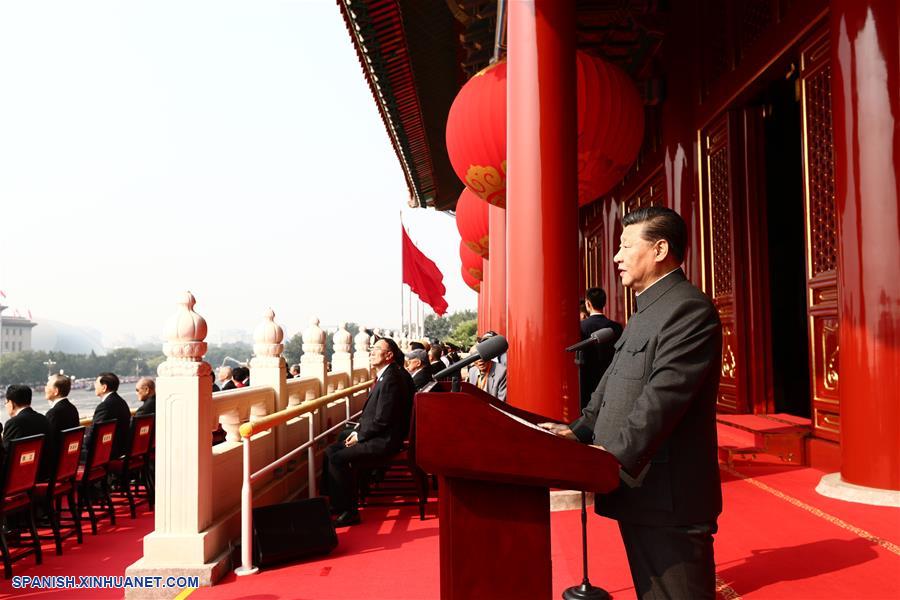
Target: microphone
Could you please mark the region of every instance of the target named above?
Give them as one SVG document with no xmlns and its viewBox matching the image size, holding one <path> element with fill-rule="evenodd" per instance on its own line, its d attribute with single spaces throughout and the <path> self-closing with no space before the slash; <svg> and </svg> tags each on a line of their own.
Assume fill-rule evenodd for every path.
<svg viewBox="0 0 900 600">
<path fill-rule="evenodd" d="M 466 358 L 455 363 L 433 375 L 437 379 L 450 376 L 457 373 L 465 367 L 479 360 L 492 360 L 507 351 L 508 347 L 508 343 L 504 336 L 497 335 L 487 339 L 476 345 L 475 352 Z"/>
<path fill-rule="evenodd" d="M 609 342 L 615 335 L 613 328 L 603 328 L 593 332 L 587 339 L 565 348 L 566 352 L 576 351 L 595 344 L 601 344 Z"/>
</svg>

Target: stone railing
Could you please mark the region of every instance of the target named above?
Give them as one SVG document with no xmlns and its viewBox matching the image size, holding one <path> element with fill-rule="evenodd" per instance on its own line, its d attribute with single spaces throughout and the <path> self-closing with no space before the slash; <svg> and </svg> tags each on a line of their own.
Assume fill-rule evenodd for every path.
<svg viewBox="0 0 900 600">
<path fill-rule="evenodd" d="M 244 423 L 252 422 L 292 406 L 299 406 L 371 379 L 368 365 L 369 335 L 360 332 L 353 340 L 343 324 L 334 335 L 334 350 L 330 372 L 324 355 L 326 335 L 315 318 L 302 333 L 303 351 L 300 376 L 287 380 L 283 349 L 284 332 L 269 309 L 254 331 L 254 355 L 250 363 L 251 386 L 212 394 L 211 367 L 203 359 L 207 349 L 205 320 L 194 311 L 195 299 L 189 292 L 182 296 L 178 309 L 166 325 L 163 351 L 167 359 L 158 367 L 156 417 L 156 488 L 155 529 L 143 539 L 143 557 L 126 569 L 126 575 L 197 575 L 202 585 L 211 585 L 229 570 L 232 543 L 239 538 L 243 456 L 238 428 Z M 360 411 L 365 401 L 365 394 L 355 394 L 349 401 L 327 402 L 326 409 L 302 414 L 278 425 L 254 438 L 251 458 L 254 464 L 267 464 L 309 441 L 310 430 L 322 431 L 346 418 L 347 410 Z M 317 473 L 324 445 L 316 442 L 312 468 L 306 458 L 290 462 L 254 484 L 253 503 L 257 506 L 280 502 L 311 491 L 309 473 Z M 226 442 L 211 446 L 212 432 L 220 423 L 226 433 Z M 129 588 L 126 597 L 149 597 L 153 591 Z"/>
</svg>

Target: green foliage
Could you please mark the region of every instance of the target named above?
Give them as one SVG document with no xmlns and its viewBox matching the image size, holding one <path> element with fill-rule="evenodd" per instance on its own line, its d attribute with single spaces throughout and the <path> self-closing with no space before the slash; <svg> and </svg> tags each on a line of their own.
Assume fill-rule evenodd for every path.
<svg viewBox="0 0 900 600">
<path fill-rule="evenodd" d="M 426 316 L 424 324 L 425 336 L 430 339 L 435 339 L 457 343 L 454 340 L 450 339 L 454 334 L 455 329 L 462 323 L 475 320 L 477 329 L 477 312 L 472 310 L 465 310 L 452 313 L 443 317 L 439 317 L 433 314 Z"/>
<path fill-rule="evenodd" d="M 121 376 L 138 375 L 155 375 L 157 366 L 164 358 L 158 350 L 141 351 L 131 348 L 119 348 L 103 356 L 98 356 L 92 352 L 88 355 L 78 355 L 55 352 L 34 351 L 10 353 L 4 353 L 0 359 L 0 385 L 21 384 L 39 385 L 45 382 L 49 372 L 56 373 L 62 370 L 68 375 L 80 378 L 93 378 L 102 372 L 113 372 Z M 52 365 L 44 364 L 49 361 L 54 361 Z"/>
<path fill-rule="evenodd" d="M 424 331 L 425 337 L 431 339 L 444 340 L 449 335 L 451 328 L 449 318 L 440 317 L 434 314 L 430 314 L 425 317 L 424 326 Z"/>
<path fill-rule="evenodd" d="M 453 329 L 445 340 L 458 346 L 464 351 L 468 351 L 468 349 L 476 343 L 477 337 L 477 318 L 459 322 Z"/>
<path fill-rule="evenodd" d="M 283 356 L 288 366 L 299 363 L 303 353 L 302 348 L 302 335 L 298 333 L 285 342 L 284 347 Z"/>
<path fill-rule="evenodd" d="M 208 347 L 204 360 L 208 363 L 215 369 L 219 367 L 224 361 L 226 356 L 230 357 L 240 362 L 248 362 L 253 354 L 251 344 L 243 342 L 235 342 Z M 229 361 L 228 366 L 235 366 L 233 362 Z"/>
</svg>

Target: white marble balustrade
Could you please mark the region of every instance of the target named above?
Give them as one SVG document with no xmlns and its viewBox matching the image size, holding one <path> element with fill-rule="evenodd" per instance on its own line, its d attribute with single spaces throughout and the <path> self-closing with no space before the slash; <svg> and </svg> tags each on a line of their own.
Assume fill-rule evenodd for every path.
<svg viewBox="0 0 900 600">
<path fill-rule="evenodd" d="M 330 372 L 324 353 L 326 336 L 315 317 L 304 331 L 300 378 L 287 379 L 283 350 L 284 333 L 269 308 L 254 331 L 254 356 L 249 366 L 252 386 L 212 394 L 211 366 L 205 362 L 207 325 L 205 319 L 194 311 L 195 298 L 188 292 L 181 296 L 178 309 L 166 325 L 164 351 L 166 359 L 159 368 L 157 382 L 157 441 L 155 530 L 144 538 L 144 556 L 126 569 L 126 575 L 139 576 L 165 574 L 198 575 L 202 585 L 211 585 L 230 569 L 230 547 L 240 534 L 241 485 L 243 459 L 239 426 L 348 388 L 372 378 L 368 364 L 369 337 L 364 332 L 352 338 L 343 323 L 334 335 L 334 350 Z M 251 452 L 252 469 L 258 469 L 309 441 L 310 418 L 317 433 L 345 419 L 349 402 L 350 415 L 362 409 L 366 393 L 358 393 L 282 423 L 253 437 Z M 253 484 L 253 505 L 260 506 L 306 495 L 310 485 L 306 457 L 293 460 Z M 211 446 L 212 432 L 220 423 L 226 433 L 226 442 Z M 126 597 L 151 597 L 150 590 L 128 589 Z M 325 443 L 316 443 L 316 466 L 320 465 Z"/>
</svg>

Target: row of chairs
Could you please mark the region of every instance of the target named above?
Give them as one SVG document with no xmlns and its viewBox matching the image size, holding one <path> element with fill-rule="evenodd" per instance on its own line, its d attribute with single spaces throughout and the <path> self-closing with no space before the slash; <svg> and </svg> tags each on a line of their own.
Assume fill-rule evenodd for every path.
<svg viewBox="0 0 900 600">
<path fill-rule="evenodd" d="M 56 555 L 62 554 L 62 541 L 75 534 L 78 543 L 82 544 L 82 515 L 87 510 L 93 535 L 97 534 L 98 518 L 96 508 L 104 509 L 111 523 L 115 526 L 115 513 L 110 485 L 110 476 L 118 480 L 120 492 L 127 498 L 132 518 L 136 518 L 136 494 L 142 484 L 151 510 L 153 506 L 153 482 L 150 468 L 153 434 L 154 415 L 137 415 L 132 419 L 129 449 L 126 455 L 115 458 L 111 456 L 115 436 L 116 420 L 94 423 L 94 430 L 84 464 L 80 462 L 85 433 L 84 426 L 62 431 L 54 469 L 47 481 L 37 481 L 44 443 L 44 435 L 35 435 L 10 441 L 0 476 L 0 539 L 5 579 L 12 578 L 12 563 L 33 554 L 37 565 L 42 563 L 41 539 L 54 539 Z M 12 554 L 7 539 L 7 531 L 12 532 L 10 515 L 22 514 L 27 522 L 16 533 L 21 537 L 27 527 L 28 543 L 20 543 L 18 553 Z M 36 508 L 48 519 L 52 534 L 48 536 L 38 536 Z"/>
<path fill-rule="evenodd" d="M 390 457 L 369 461 L 364 461 L 358 464 L 359 474 L 359 497 L 361 506 L 379 506 L 418 505 L 420 520 L 425 520 L 425 510 L 430 490 L 428 475 L 416 463 L 415 446 L 416 433 L 415 420 L 415 410 L 411 416 L 410 433 L 400 452 Z M 399 501 L 400 497 L 411 497 L 410 499 Z"/>
</svg>

